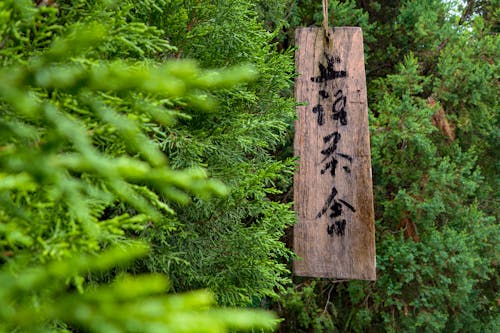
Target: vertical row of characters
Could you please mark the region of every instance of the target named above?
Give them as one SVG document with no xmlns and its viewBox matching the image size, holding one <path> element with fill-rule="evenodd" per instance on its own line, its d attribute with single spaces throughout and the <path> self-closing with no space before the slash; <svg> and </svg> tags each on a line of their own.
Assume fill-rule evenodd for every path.
<svg viewBox="0 0 500 333">
<path fill-rule="evenodd" d="M 343 215 L 344 209 L 348 209 L 354 212 L 356 211 L 353 205 L 340 198 L 337 188 L 333 186 L 330 193 L 326 199 L 322 208 L 316 215 L 316 220 L 327 214 L 330 221 L 327 227 L 327 233 L 332 237 L 337 236 L 341 237 L 345 235 L 345 231 L 347 222 Z M 351 174 L 352 157 L 337 151 L 337 146 L 341 139 L 341 135 L 337 130 L 323 137 L 324 148 L 321 151 L 322 156 L 321 165 L 322 163 L 321 175 L 329 174 L 332 178 L 336 178 L 337 167 L 340 159 L 347 160 L 347 165 L 342 167 L 343 172 L 347 174 Z M 347 76 L 346 71 L 338 71 L 334 70 L 334 64 L 342 62 L 339 57 L 331 56 L 325 53 L 324 55 L 327 61 L 326 67 L 320 62 L 319 67 L 320 75 L 315 77 L 311 77 L 311 81 L 325 86 L 328 81 L 344 78 Z M 338 122 L 342 126 L 348 126 L 348 121 L 346 109 L 346 97 L 341 89 L 337 89 L 332 97 L 334 101 L 329 115 L 332 120 Z M 323 126 L 328 118 L 325 109 L 320 102 L 312 108 L 312 112 L 316 115 L 318 126 Z M 320 101 L 327 100 L 332 96 L 324 89 L 319 90 Z"/>
</svg>

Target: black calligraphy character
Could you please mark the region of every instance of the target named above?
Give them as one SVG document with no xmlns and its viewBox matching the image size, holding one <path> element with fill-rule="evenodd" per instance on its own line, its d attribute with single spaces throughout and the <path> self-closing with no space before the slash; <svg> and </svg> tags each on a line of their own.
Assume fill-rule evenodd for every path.
<svg viewBox="0 0 500 333">
<path fill-rule="evenodd" d="M 337 200 L 333 200 L 333 206 L 332 204 L 330 208 L 332 212 L 329 216 L 331 220 L 342 215 L 342 204 L 348 208 L 353 212 L 356 212 L 355 208 L 352 205 L 341 199 L 338 199 L 338 202 Z"/>
<path fill-rule="evenodd" d="M 330 57 L 325 53 L 325 57 L 327 61 L 327 67 L 320 63 L 319 65 L 320 75 L 316 77 L 311 77 L 311 81 L 318 83 L 336 79 L 339 78 L 343 78 L 347 76 L 346 71 L 335 71 L 333 67 L 335 63 L 340 63 L 340 58 L 334 56 Z"/>
<path fill-rule="evenodd" d="M 336 187 L 333 187 L 331 192 L 325 201 L 324 205 L 320 211 L 316 216 L 316 218 L 321 218 L 329 209 L 333 212 L 329 214 L 329 219 L 333 219 L 342 215 L 342 209 L 344 205 L 346 207 L 353 212 L 356 212 L 356 209 L 349 203 L 342 199 L 338 199 L 338 202 L 335 198 L 338 193 Z"/>
<path fill-rule="evenodd" d="M 319 126 L 321 126 L 325 123 L 324 114 L 324 109 L 322 105 L 319 104 L 314 107 L 313 106 L 312 112 L 316 114 L 317 112 L 317 122 Z"/>
<path fill-rule="evenodd" d="M 332 212 L 329 216 L 330 218 L 339 217 L 342 213 L 342 205 L 338 202 L 335 200 L 333 200 L 333 205 L 331 205 L 330 210 L 331 208 Z"/>
<path fill-rule="evenodd" d="M 323 159 L 323 161 L 336 151 L 338 142 L 339 142 L 341 137 L 340 133 L 336 132 L 333 133 L 328 135 L 322 138 L 325 144 L 329 142 L 333 139 L 332 143 L 327 148 L 322 150 L 321 153 L 322 154 L 327 156 Z"/>
<path fill-rule="evenodd" d="M 325 144 L 330 142 L 330 145 L 321 151 L 321 153 L 324 157 L 321 162 L 325 163 L 323 168 L 320 170 L 321 174 L 325 174 L 329 169 L 331 175 L 334 176 L 336 175 L 336 168 L 339 162 L 335 156 L 338 156 L 352 163 L 353 158 L 349 155 L 337 152 L 336 153 L 337 148 L 337 144 L 339 143 L 341 136 L 337 131 L 325 137 L 324 136 L 323 140 Z M 349 166 L 343 166 L 342 168 L 346 173 L 350 174 L 351 170 Z"/>
<path fill-rule="evenodd" d="M 341 125 L 345 126 L 346 124 L 347 126 L 347 114 L 345 110 L 346 102 L 346 98 L 343 94 L 342 90 L 338 90 L 335 94 L 336 99 L 333 104 L 332 109 L 332 114 L 333 112 L 332 118 L 335 120 L 340 120 Z"/>
<path fill-rule="evenodd" d="M 345 235 L 345 231 L 346 225 L 347 223 L 345 219 L 343 219 L 341 220 L 335 221 L 335 222 L 327 226 L 327 231 L 329 235 L 333 237 L 335 235 L 339 236 L 343 236 Z"/>
<path fill-rule="evenodd" d="M 346 206 L 348 208 L 353 212 L 356 212 L 355 208 L 352 205 L 341 199 L 338 199 L 338 202 L 337 200 L 333 200 L 333 204 L 330 208 L 332 212 L 329 216 L 332 219 L 338 217 L 342 215 L 342 204 Z"/>
<path fill-rule="evenodd" d="M 334 200 L 338 193 L 336 187 L 333 187 L 323 206 L 321 210 L 317 215 L 316 218 L 321 218 L 329 209 L 333 212 L 328 216 L 332 219 L 336 217 L 341 216 L 342 212 L 342 205 L 346 206 L 350 210 L 353 212 L 356 212 L 355 208 L 350 204 L 344 200 L 340 199 Z"/>
<path fill-rule="evenodd" d="M 314 107 L 313 106 L 312 112 L 316 114 L 317 112 L 317 122 L 319 126 L 320 126 L 324 125 L 325 121 L 324 116 L 324 109 L 322 105 L 318 104 Z M 321 90 L 320 89 L 319 94 L 322 98 L 323 99 L 327 99 L 329 96 L 328 92 L 324 91 L 326 90 Z"/>
<path fill-rule="evenodd" d="M 331 142 L 329 146 L 321 151 L 321 154 L 325 156 L 322 161 L 322 163 L 329 159 L 325 164 L 323 169 L 321 170 L 321 174 L 324 174 L 329 168 L 331 176 L 335 176 L 336 167 L 338 163 L 338 161 L 333 154 L 336 151 L 338 142 L 340 141 L 341 135 L 337 132 L 336 132 L 324 137 L 323 140 L 325 144 Z"/>
</svg>

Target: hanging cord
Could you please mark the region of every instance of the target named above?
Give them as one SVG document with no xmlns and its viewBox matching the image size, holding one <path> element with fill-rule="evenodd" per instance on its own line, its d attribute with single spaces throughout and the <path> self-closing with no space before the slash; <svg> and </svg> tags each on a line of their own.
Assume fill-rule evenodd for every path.
<svg viewBox="0 0 500 333">
<path fill-rule="evenodd" d="M 329 42 L 330 40 L 329 21 L 329 4 L 328 0 L 324 0 L 322 1 L 323 11 L 323 27 L 325 35 L 326 40 Z"/>
</svg>

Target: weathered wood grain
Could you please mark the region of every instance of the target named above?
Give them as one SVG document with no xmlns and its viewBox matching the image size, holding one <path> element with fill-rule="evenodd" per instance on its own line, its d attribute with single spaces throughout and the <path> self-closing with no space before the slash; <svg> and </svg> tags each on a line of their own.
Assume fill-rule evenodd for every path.
<svg viewBox="0 0 500 333">
<path fill-rule="evenodd" d="M 367 100 L 362 33 L 360 28 L 353 27 L 331 28 L 332 41 L 325 41 L 323 28 L 300 28 L 296 30 L 296 64 L 298 75 L 295 84 L 295 95 L 297 102 L 305 104 L 297 107 L 298 117 L 295 130 L 295 153 L 299 158 L 299 166 L 294 178 L 294 199 L 298 222 L 294 228 L 294 251 L 303 259 L 294 261 L 295 274 L 302 276 L 372 280 L 376 280 L 374 217 Z"/>
</svg>

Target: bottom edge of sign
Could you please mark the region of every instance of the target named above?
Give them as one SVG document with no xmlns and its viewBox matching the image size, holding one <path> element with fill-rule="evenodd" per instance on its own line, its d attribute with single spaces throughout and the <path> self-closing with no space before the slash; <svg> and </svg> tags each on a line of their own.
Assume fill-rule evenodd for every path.
<svg viewBox="0 0 500 333">
<path fill-rule="evenodd" d="M 294 270 L 294 275 L 303 277 L 320 278 L 324 278 L 340 280 L 355 280 L 376 281 L 376 273 L 374 272 L 371 274 L 358 274 L 360 275 L 355 274 L 349 275 L 337 274 L 333 272 L 304 271 L 298 270 Z"/>
</svg>

